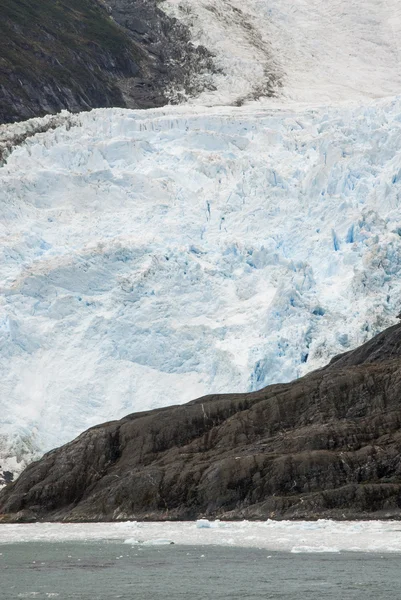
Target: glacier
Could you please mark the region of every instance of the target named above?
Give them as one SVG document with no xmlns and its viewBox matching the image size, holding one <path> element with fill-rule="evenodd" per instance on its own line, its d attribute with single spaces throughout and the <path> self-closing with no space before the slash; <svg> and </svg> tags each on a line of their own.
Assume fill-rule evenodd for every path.
<svg viewBox="0 0 401 600">
<path fill-rule="evenodd" d="M 398 0 L 274 0 L 163 0 L 160 6 L 169 15 L 178 19 L 190 29 L 193 43 L 205 46 L 215 57 L 216 73 L 211 76 L 211 86 L 195 98 L 187 101 L 197 104 L 216 105 L 234 105 L 258 98 L 263 104 L 273 102 L 265 96 L 276 96 L 278 106 L 288 103 L 321 104 L 352 100 L 362 102 L 368 97 L 372 99 L 398 95 L 401 88 L 401 6 Z"/>
<path fill-rule="evenodd" d="M 209 393 L 255 390 L 272 383 L 289 381 L 325 364 L 334 355 L 357 346 L 394 322 L 401 307 L 401 99 L 396 97 L 334 106 L 272 108 L 255 103 L 240 107 L 196 107 L 187 105 L 146 111 L 103 109 L 62 118 L 54 130 L 33 134 L 9 154 L 0 170 L 0 412 L 0 469 L 17 473 L 30 461 L 101 421 L 119 418 L 130 412 L 181 403 Z"/>
</svg>

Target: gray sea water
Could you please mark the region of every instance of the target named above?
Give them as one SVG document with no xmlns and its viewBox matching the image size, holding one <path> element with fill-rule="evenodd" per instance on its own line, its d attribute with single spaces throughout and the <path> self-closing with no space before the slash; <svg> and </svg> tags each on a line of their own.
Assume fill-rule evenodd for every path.
<svg viewBox="0 0 401 600">
<path fill-rule="evenodd" d="M 331 600 L 389 600 L 401 598 L 401 556 L 393 554 L 369 554 L 351 553 L 329 554 L 293 554 L 254 549 L 209 546 L 197 547 L 172 545 L 156 547 L 132 546 L 118 542 L 103 542 L 19 543 L 0 545 L 0 600 L 11 600 L 18 598 L 94 600 L 227 600 Z"/>
</svg>

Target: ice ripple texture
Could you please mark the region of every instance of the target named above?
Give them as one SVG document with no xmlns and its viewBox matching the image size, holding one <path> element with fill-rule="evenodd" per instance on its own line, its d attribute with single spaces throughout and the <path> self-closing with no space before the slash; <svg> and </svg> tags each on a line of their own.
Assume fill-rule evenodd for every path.
<svg viewBox="0 0 401 600">
<path fill-rule="evenodd" d="M 38 134 L 14 151 L 0 170 L 0 282 L 0 425 L 1 467 L 15 471 L 40 453 L 67 441 L 91 425 L 136 411 L 184 402 L 207 393 L 254 390 L 275 382 L 290 380 L 326 363 L 332 356 L 356 346 L 393 322 L 401 307 L 400 283 L 401 259 L 401 101 L 396 99 L 327 109 L 271 110 L 249 106 L 240 108 L 171 108 L 148 111 L 99 110 L 74 117 L 74 126 Z"/>
</svg>

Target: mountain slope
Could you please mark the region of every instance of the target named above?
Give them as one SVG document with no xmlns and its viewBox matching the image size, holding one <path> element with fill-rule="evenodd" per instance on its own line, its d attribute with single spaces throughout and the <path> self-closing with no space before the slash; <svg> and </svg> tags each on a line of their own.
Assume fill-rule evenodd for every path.
<svg viewBox="0 0 401 600">
<path fill-rule="evenodd" d="M 327 367 L 289 384 L 272 386 L 255 393 L 205 397 L 180 407 L 174 406 L 156 411 L 131 415 L 122 420 L 98 426 L 86 432 L 70 444 L 49 453 L 40 461 L 29 466 L 17 482 L 7 487 L 0 497 L 0 512 L 5 520 L 37 520 L 191 519 L 202 516 L 236 519 L 297 518 L 400 518 L 401 498 L 401 467 L 399 458 L 401 449 L 401 325 L 387 330 L 361 348 L 337 358 Z"/>
<path fill-rule="evenodd" d="M 128 2 L 113 0 L 106 5 L 102 0 L 8 0 L 0 3 L 0 123 L 16 121 L 68 109 L 75 112 L 103 106 L 122 106 L 145 108 L 164 105 L 173 94 L 195 93 L 197 86 L 208 87 L 207 78 L 214 70 L 210 53 L 201 46 L 194 48 L 185 27 L 163 13 L 154 1 L 135 0 Z"/>
<path fill-rule="evenodd" d="M 0 351 L 1 469 L 16 473 L 35 456 L 71 439 L 90 426 L 135 411 L 182 403 L 203 394 L 258 390 L 268 384 L 289 381 L 325 363 L 334 355 L 357 346 L 396 320 L 401 298 L 400 177 L 401 102 L 382 101 L 355 108 L 271 111 L 250 107 L 220 109 L 173 108 L 151 111 L 101 110 L 64 119 L 56 130 L 36 135 L 14 150 L 0 171 L 1 259 Z"/>
<path fill-rule="evenodd" d="M 187 101 L 199 105 L 240 105 L 255 99 L 272 106 L 282 106 L 283 102 L 322 103 L 384 97 L 399 93 L 401 86 L 401 10 L 398 0 L 307 0 L 295 3 L 291 0 L 212 0 L 108 0 L 57 0 L 2 0 L 0 6 L 0 122 L 11 122 L 66 109 L 75 111 L 104 106 L 122 106 L 130 108 L 146 108 Z"/>
</svg>

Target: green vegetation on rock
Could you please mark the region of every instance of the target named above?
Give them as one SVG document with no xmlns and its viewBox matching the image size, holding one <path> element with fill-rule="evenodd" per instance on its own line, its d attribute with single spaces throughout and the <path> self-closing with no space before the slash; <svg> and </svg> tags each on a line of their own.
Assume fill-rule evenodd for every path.
<svg viewBox="0 0 401 600">
<path fill-rule="evenodd" d="M 117 81 L 119 77 L 132 77 L 139 72 L 141 61 L 141 50 L 121 27 L 115 23 L 100 0 L 0 0 L 1 19 L 0 24 L 0 122 L 19 120 L 67 108 L 71 110 L 100 106 L 125 106 Z"/>
</svg>

